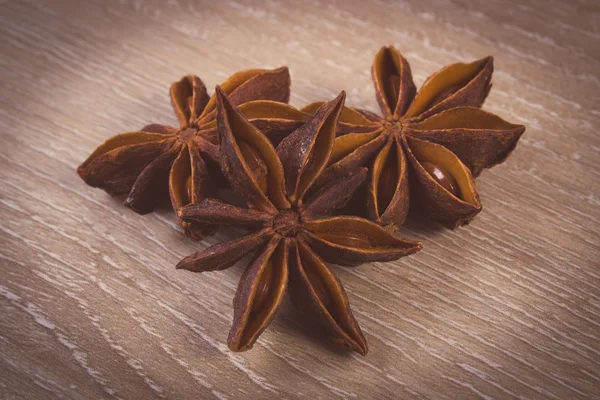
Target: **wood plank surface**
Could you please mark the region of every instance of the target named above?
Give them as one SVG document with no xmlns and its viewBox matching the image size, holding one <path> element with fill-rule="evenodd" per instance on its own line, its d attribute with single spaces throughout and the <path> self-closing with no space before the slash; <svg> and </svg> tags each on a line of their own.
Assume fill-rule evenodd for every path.
<svg viewBox="0 0 600 400">
<path fill-rule="evenodd" d="M 69 1 L 3 0 L 0 5 L 0 399 L 262 399 L 277 398 L 336 399 L 583 399 L 600 398 L 600 5 L 594 0 L 505 1 L 443 0 L 375 1 L 308 0 L 166 1 Z M 245 68 L 289 66 L 292 76 L 292 105 L 299 107 L 311 101 L 330 99 L 345 88 L 349 105 L 377 111 L 369 70 L 375 52 L 386 44 L 394 44 L 408 58 L 417 84 L 446 64 L 495 56 L 494 86 L 484 108 L 512 122 L 525 124 L 528 129 L 508 162 L 484 173 L 476 180 L 484 209 L 469 226 L 451 232 L 432 222 L 410 221 L 400 234 L 425 243 L 421 253 L 392 263 L 373 263 L 353 269 L 333 267 L 348 291 L 352 307 L 370 345 L 367 357 L 335 352 L 306 326 L 287 302 L 251 352 L 230 353 L 225 342 L 232 318 L 232 300 L 242 267 L 206 274 L 194 274 L 173 269 L 181 257 L 237 234 L 226 230 L 200 244 L 185 239 L 168 208 L 142 217 L 101 191 L 84 185 L 75 172 L 77 165 L 105 138 L 155 122 L 176 125 L 168 100 L 168 85 L 186 73 L 198 73 L 210 89 L 234 72 Z"/>
</svg>

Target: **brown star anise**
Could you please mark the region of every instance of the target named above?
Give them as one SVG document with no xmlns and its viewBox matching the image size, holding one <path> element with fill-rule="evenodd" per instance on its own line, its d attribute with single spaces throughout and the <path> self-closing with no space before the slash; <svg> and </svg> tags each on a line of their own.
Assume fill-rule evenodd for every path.
<svg viewBox="0 0 600 400">
<path fill-rule="evenodd" d="M 367 111 L 345 108 L 340 118 L 343 130 L 339 130 L 328 166 L 314 187 L 319 188 L 323 183 L 344 175 L 360 166 L 370 165 L 366 200 L 361 200 L 366 214 L 370 219 L 394 230 L 405 221 L 410 204 L 430 217 L 454 228 L 467 223 L 482 209 L 473 178 L 484 169 L 504 161 L 515 147 L 526 127 L 509 123 L 495 115 L 480 109 L 491 87 L 493 59 L 488 57 L 467 64 L 461 63 L 449 65 L 429 77 L 417 94 L 409 64 L 394 47 L 383 47 L 375 57 L 372 73 L 377 98 L 383 118 Z M 302 110 L 308 113 L 319 107 L 321 103 L 313 103 Z"/>
<path fill-rule="evenodd" d="M 196 272 L 221 270 L 229 267 L 251 252 L 257 251 L 241 278 L 234 301 L 234 318 L 228 341 L 229 347 L 236 352 L 249 349 L 272 320 L 288 287 L 293 304 L 322 322 L 332 334 L 334 342 L 362 354 L 367 353 L 367 343 L 351 311 L 346 293 L 337 277 L 323 260 L 345 266 L 356 266 L 366 262 L 394 260 L 417 251 L 422 247 L 420 243 L 399 239 L 377 224 L 362 218 L 345 216 L 323 217 L 337 207 L 343 206 L 366 177 L 365 169 L 332 182 L 305 201 L 305 195 L 324 169 L 332 151 L 338 117 L 343 107 L 345 93 L 321 106 L 307 122 L 284 139 L 275 149 L 269 140 L 237 110 L 224 92 L 217 87 L 217 123 L 222 171 L 234 189 L 245 198 L 250 208 L 240 208 L 211 198 L 182 208 L 178 214 L 183 221 L 246 227 L 252 231 L 246 236 L 210 247 L 183 259 L 177 267 Z M 264 166 L 264 172 L 258 180 L 251 165 L 258 159 Z M 252 160 L 248 158 L 245 148 L 251 148 Z"/>
<path fill-rule="evenodd" d="M 216 98 L 208 96 L 205 86 L 198 76 L 188 75 L 170 86 L 171 103 L 180 124 L 180 129 L 156 124 L 147 125 L 138 132 L 123 133 L 110 138 L 95 150 L 78 168 L 78 173 L 87 184 L 103 189 L 111 195 L 128 195 L 124 204 L 141 214 L 150 213 L 160 201 L 169 197 L 175 210 L 187 204 L 215 196 L 215 183 L 209 165 L 219 161 L 216 132 Z M 273 70 L 251 69 L 234 74 L 220 86 L 229 95 L 233 104 L 242 106 L 249 115 L 251 120 L 278 140 L 295 125 L 280 119 L 279 115 L 298 111 L 280 102 L 288 103 L 290 91 L 290 76 L 286 66 Z M 198 240 L 215 232 L 216 226 L 208 224 L 191 224 L 180 220 L 185 233 L 193 239 Z M 241 151 L 248 152 L 254 151 L 249 148 Z"/>
</svg>

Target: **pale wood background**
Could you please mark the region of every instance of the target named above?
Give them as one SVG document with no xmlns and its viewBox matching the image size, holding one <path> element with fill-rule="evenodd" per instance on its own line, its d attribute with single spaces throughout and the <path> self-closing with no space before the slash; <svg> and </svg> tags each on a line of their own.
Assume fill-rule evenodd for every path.
<svg viewBox="0 0 600 400">
<path fill-rule="evenodd" d="M 597 1 L 496 1 L 444 0 L 395 2 L 375 1 L 201 1 L 0 1 L 0 135 L 0 399 L 102 398 L 141 399 L 351 398 L 566 399 L 600 398 L 600 273 L 599 269 L 600 171 L 600 15 Z M 495 55 L 494 87 L 484 107 L 512 122 L 527 124 L 528 129 L 509 162 L 483 174 L 477 181 L 485 210 L 469 226 L 455 231 L 440 229 L 437 224 L 411 222 L 401 234 L 425 242 L 422 253 L 393 263 L 365 265 L 356 269 L 336 268 L 371 347 L 368 356 L 335 353 L 305 327 L 288 304 L 250 352 L 230 353 L 225 343 L 232 316 L 231 302 L 242 267 L 204 275 L 175 271 L 176 261 L 204 246 L 184 239 L 169 210 L 140 217 L 101 191 L 85 186 L 74 169 L 100 142 L 118 132 L 135 130 L 149 122 L 176 123 L 167 98 L 168 84 L 189 72 L 198 73 L 210 88 L 241 68 L 290 66 L 293 82 L 292 105 L 329 98 L 346 88 L 350 105 L 377 110 L 369 74 L 373 55 L 384 44 L 395 44 L 410 61 L 417 84 L 445 64 Z M 234 234 L 225 232 L 205 242 L 209 245 Z"/>
</svg>

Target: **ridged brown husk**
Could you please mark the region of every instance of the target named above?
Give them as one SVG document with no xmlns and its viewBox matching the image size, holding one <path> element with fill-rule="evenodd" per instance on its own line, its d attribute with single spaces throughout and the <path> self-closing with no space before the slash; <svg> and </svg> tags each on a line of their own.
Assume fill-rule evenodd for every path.
<svg viewBox="0 0 600 400">
<path fill-rule="evenodd" d="M 277 148 L 237 109 L 224 91 L 217 87 L 217 128 L 222 170 L 232 187 L 245 198 L 249 208 L 242 208 L 214 199 L 208 199 L 183 207 L 179 212 L 180 218 L 189 223 L 241 226 L 250 231 L 243 237 L 215 245 L 184 258 L 177 267 L 199 272 L 227 269 L 248 254 L 255 252 L 240 281 L 234 301 L 234 318 L 228 341 L 229 347 L 236 352 L 249 349 L 272 320 L 287 289 L 296 308 L 308 313 L 328 328 L 333 342 L 362 354 L 367 353 L 367 343 L 353 315 L 345 292 L 338 278 L 325 262 L 348 266 L 356 266 L 367 262 L 395 260 L 419 250 L 422 244 L 397 238 L 380 226 L 366 219 L 348 216 L 325 217 L 332 211 L 344 205 L 366 178 L 367 169 L 359 169 L 328 183 L 310 196 L 306 195 L 325 169 L 334 146 L 336 127 L 344 103 L 345 93 L 330 102 L 322 104 L 304 124 L 280 142 Z"/>
<path fill-rule="evenodd" d="M 97 148 L 78 168 L 78 173 L 87 184 L 103 189 L 113 196 L 127 195 L 125 205 L 142 214 L 151 212 L 160 201 L 169 197 L 175 210 L 208 197 L 214 197 L 217 184 L 219 155 L 216 131 L 216 96 L 209 97 L 204 83 L 196 75 L 188 75 L 170 86 L 171 103 L 180 124 L 179 128 L 156 124 L 147 125 L 139 131 L 119 134 L 109 139 Z M 246 112 L 249 120 L 264 130 L 275 143 L 301 124 L 305 115 L 287 104 L 290 93 L 290 76 L 286 66 L 272 70 L 253 69 L 236 73 L 221 84 L 221 89 L 230 96 L 231 102 Z M 216 225 L 179 221 L 187 235 L 196 241 L 215 232 Z"/>
</svg>

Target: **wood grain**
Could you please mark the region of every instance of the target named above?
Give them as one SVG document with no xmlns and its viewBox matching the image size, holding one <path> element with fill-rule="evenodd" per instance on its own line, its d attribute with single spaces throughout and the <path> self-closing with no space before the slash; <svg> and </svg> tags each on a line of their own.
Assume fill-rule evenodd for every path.
<svg viewBox="0 0 600 400">
<path fill-rule="evenodd" d="M 0 399 L 101 398 L 136 399 L 382 398 L 431 399 L 600 399 L 600 136 L 600 9 L 596 1 L 525 0 L 520 2 L 457 0 L 405 1 L 179 1 L 5 1 L 0 1 L 0 230 Z M 200 275 L 174 270 L 175 263 L 186 255 L 236 233 L 225 231 L 199 245 L 184 238 L 168 209 L 142 217 L 121 206 L 121 201 L 83 184 L 74 169 L 102 141 L 116 133 L 135 130 L 150 122 L 176 124 L 167 95 L 168 84 L 189 72 L 198 73 L 210 88 L 240 68 L 290 66 L 293 82 L 292 105 L 333 98 L 342 88 L 348 91 L 348 104 L 377 111 L 369 72 L 374 53 L 384 44 L 394 44 L 409 59 L 417 85 L 442 65 L 491 55 L 495 57 L 494 87 L 484 108 L 528 128 L 512 158 L 477 178 L 484 209 L 470 226 L 452 232 L 433 223 L 410 221 L 402 235 L 425 242 L 423 252 L 393 263 L 375 263 L 354 269 L 336 268 L 371 347 L 368 356 L 335 353 L 310 330 L 287 303 L 252 351 L 240 354 L 228 352 L 226 338 L 232 317 L 231 303 L 242 268 Z"/>
</svg>

